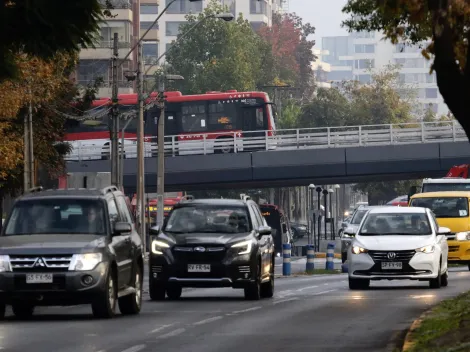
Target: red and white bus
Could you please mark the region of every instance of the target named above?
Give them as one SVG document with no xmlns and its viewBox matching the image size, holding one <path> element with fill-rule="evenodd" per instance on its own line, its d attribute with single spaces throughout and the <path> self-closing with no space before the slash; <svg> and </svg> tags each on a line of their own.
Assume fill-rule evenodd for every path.
<svg viewBox="0 0 470 352">
<path fill-rule="evenodd" d="M 244 151 L 265 150 L 271 146 L 263 144 L 266 136 L 270 137 L 275 134 L 275 115 L 273 106 L 266 92 L 238 92 L 234 90 L 224 92 L 209 92 L 197 95 L 182 95 L 180 91 L 165 92 L 165 140 L 167 153 L 175 155 L 221 153 L 239 152 Z M 66 128 L 66 140 L 72 143 L 74 149 L 68 160 L 109 158 L 109 113 L 105 113 L 111 108 L 111 101 L 108 97 L 94 101 L 90 119 L 82 121 L 71 121 Z M 137 109 L 137 94 L 124 94 L 119 96 L 119 110 L 122 116 L 120 126 L 124 126 L 126 114 L 135 116 L 125 131 L 125 157 L 129 158 L 131 154 L 136 154 L 136 141 L 137 120 L 135 117 Z M 144 115 L 145 125 L 144 134 L 148 143 L 145 148 L 146 157 L 156 152 L 157 122 L 161 112 L 157 104 L 153 104 L 158 94 L 153 92 L 146 101 L 146 109 Z M 247 137 L 258 137 L 256 142 L 243 140 Z M 99 112 L 103 112 L 99 118 L 95 118 Z"/>
</svg>

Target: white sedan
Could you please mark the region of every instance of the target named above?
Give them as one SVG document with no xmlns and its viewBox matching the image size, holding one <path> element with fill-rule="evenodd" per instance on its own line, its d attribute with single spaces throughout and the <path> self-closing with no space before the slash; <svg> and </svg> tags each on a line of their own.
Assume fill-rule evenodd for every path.
<svg viewBox="0 0 470 352">
<path fill-rule="evenodd" d="M 428 208 L 384 206 L 371 209 L 364 217 L 358 229 L 346 229 L 345 233 L 352 235 L 354 239 L 348 251 L 348 265 L 349 285 L 350 289 L 365 289 L 369 287 L 371 280 L 398 280 L 403 279 L 429 281 L 431 288 L 439 288 L 448 284 L 448 248 L 446 234 L 450 233 L 450 229 L 439 226 L 432 212 Z"/>
</svg>

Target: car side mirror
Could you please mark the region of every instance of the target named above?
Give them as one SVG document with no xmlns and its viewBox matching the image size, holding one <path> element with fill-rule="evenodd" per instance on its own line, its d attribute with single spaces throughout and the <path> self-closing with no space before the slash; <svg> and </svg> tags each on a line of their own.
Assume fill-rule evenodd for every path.
<svg viewBox="0 0 470 352">
<path fill-rule="evenodd" d="M 270 226 L 260 226 L 258 230 L 259 235 L 262 236 L 268 236 L 272 234 L 272 230 Z"/>
<path fill-rule="evenodd" d="M 158 225 L 155 226 L 150 228 L 149 231 L 149 235 L 152 236 L 158 236 L 160 232 L 160 226 Z"/>
<path fill-rule="evenodd" d="M 451 230 L 449 228 L 445 227 L 439 227 L 438 231 L 438 235 L 446 235 L 451 233 Z"/>
<path fill-rule="evenodd" d="M 115 236 L 119 236 L 125 233 L 130 233 L 132 230 L 132 226 L 130 223 L 126 222 L 116 222 L 114 226 L 114 234 Z"/>
<path fill-rule="evenodd" d="M 344 230 L 344 235 L 347 235 L 352 237 L 355 236 L 356 232 L 354 228 L 350 227 L 349 227 Z"/>
</svg>

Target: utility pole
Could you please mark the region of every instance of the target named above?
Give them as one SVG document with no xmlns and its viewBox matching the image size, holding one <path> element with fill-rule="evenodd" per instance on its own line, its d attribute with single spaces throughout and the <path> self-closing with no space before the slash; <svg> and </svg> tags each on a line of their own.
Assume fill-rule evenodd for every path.
<svg viewBox="0 0 470 352">
<path fill-rule="evenodd" d="M 24 115 L 24 192 L 31 188 L 35 186 L 35 168 L 34 161 L 33 138 L 32 113 L 32 96 L 31 83 L 27 82 L 29 83 L 29 91 L 30 99 L 28 109 L 28 113 Z"/>
<path fill-rule="evenodd" d="M 165 157 L 164 148 L 165 108 L 165 99 L 164 95 L 165 91 L 165 81 L 166 77 L 162 75 L 159 81 L 159 87 L 158 91 L 159 95 L 160 115 L 158 122 L 158 140 L 157 138 L 158 150 L 157 182 L 157 217 L 156 222 L 158 226 L 162 227 L 164 219 L 164 187 Z"/>
<path fill-rule="evenodd" d="M 138 109 L 137 148 L 137 159 L 138 163 L 137 178 L 137 217 L 139 225 L 140 234 L 141 234 L 145 252 L 146 250 L 145 202 L 144 163 L 144 107 L 143 84 L 143 64 L 142 45 L 140 42 L 138 46 L 137 71 L 136 83 L 138 94 Z"/>
<path fill-rule="evenodd" d="M 118 98 L 118 84 L 117 80 L 118 62 L 118 33 L 114 33 L 113 44 L 112 72 L 112 101 L 113 105 L 112 110 L 111 142 L 111 184 L 121 186 L 119 183 L 119 168 L 118 145 L 119 121 Z"/>
</svg>

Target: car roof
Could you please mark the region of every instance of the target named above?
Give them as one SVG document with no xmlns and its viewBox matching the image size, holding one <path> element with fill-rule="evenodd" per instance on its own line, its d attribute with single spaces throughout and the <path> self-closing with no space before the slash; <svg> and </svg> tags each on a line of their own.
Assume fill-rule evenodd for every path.
<svg viewBox="0 0 470 352">
<path fill-rule="evenodd" d="M 20 201 L 26 200 L 56 198 L 102 198 L 109 194 L 121 194 L 121 191 L 107 191 L 107 192 L 103 189 L 76 189 L 71 188 L 67 189 L 53 189 L 26 193 L 17 199 Z"/>
<path fill-rule="evenodd" d="M 369 214 L 392 213 L 400 214 L 413 213 L 424 213 L 426 212 L 426 208 L 422 207 L 408 207 L 386 206 L 380 206 L 382 207 L 377 207 L 370 210 Z"/>
<path fill-rule="evenodd" d="M 444 197 L 469 197 L 470 199 L 470 191 L 435 191 L 437 192 L 432 192 L 418 193 L 412 196 L 411 199 L 420 198 Z"/>
<path fill-rule="evenodd" d="M 214 199 L 199 199 L 187 200 L 183 200 L 176 204 L 175 207 L 185 206 L 196 205 L 208 205 L 231 206 L 246 206 L 247 202 L 247 201 L 242 200 L 238 199 L 221 199 L 218 198 Z"/>
</svg>

